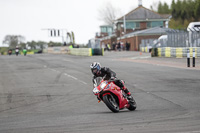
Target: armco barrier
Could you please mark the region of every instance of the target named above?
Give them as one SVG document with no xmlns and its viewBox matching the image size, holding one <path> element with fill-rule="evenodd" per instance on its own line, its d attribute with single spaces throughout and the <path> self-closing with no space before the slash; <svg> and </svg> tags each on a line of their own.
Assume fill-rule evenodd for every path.
<svg viewBox="0 0 200 133">
<path fill-rule="evenodd" d="M 192 47 L 188 48 L 184 47 L 176 47 L 178 48 L 170 47 L 164 47 L 160 48 L 152 48 L 152 52 L 151 53 L 152 57 L 173 57 L 180 58 L 187 57 L 187 50 L 189 49 L 191 59 L 193 56 L 193 49 L 195 52 L 195 56 L 196 58 L 200 57 L 200 47 Z"/>
</svg>

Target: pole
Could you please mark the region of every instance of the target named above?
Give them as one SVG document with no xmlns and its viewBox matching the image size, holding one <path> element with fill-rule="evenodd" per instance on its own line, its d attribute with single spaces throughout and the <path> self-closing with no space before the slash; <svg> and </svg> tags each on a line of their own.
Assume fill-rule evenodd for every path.
<svg viewBox="0 0 200 133">
<path fill-rule="evenodd" d="M 193 67 L 195 67 L 195 48 L 193 48 Z"/>
<path fill-rule="evenodd" d="M 188 47 L 187 52 L 187 66 L 190 67 L 190 52 Z"/>
<path fill-rule="evenodd" d="M 124 25 L 123 23 L 124 27 L 124 34 L 126 34 L 126 19 L 124 15 L 124 23 L 123 21 Z"/>
</svg>

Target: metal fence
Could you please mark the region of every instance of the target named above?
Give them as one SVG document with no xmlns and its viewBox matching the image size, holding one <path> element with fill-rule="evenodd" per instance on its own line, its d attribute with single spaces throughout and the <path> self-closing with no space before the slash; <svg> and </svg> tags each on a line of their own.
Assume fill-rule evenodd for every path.
<svg viewBox="0 0 200 133">
<path fill-rule="evenodd" d="M 140 47 L 148 47 L 148 46 L 152 47 L 157 39 L 142 39 L 141 42 Z"/>
<path fill-rule="evenodd" d="M 167 47 L 188 47 L 189 45 L 189 39 L 188 32 L 184 30 L 168 30 L 167 33 Z"/>
<path fill-rule="evenodd" d="M 168 30 L 166 34 L 167 34 L 167 39 L 166 41 L 162 39 L 161 40 L 149 39 L 145 39 L 141 40 L 140 48 L 141 47 L 200 47 L 200 31 L 196 31 L 192 30 L 188 32 L 189 31 L 183 30 Z"/>
</svg>

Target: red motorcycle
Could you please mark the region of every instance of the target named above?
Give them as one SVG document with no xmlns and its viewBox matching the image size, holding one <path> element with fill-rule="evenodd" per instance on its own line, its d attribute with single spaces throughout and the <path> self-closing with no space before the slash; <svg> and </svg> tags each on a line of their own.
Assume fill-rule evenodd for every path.
<svg viewBox="0 0 200 133">
<path fill-rule="evenodd" d="M 109 109 L 113 112 L 119 112 L 119 110 L 126 108 L 132 111 L 136 109 L 137 105 L 134 99 L 130 101 L 127 98 L 127 96 L 121 88 L 114 84 L 114 80 L 108 80 L 110 81 L 104 80 L 102 79 L 99 84 L 98 86 L 96 82 L 95 85 L 96 86 L 93 90 L 94 95 L 96 95 L 99 102 L 102 101 L 104 102 Z"/>
</svg>

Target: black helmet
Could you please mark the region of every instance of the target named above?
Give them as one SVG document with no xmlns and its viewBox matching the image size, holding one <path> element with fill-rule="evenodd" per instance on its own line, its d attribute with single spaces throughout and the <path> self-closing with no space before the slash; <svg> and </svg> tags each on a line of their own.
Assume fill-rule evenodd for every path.
<svg viewBox="0 0 200 133">
<path fill-rule="evenodd" d="M 96 75 L 100 74 L 101 67 L 100 63 L 96 62 L 93 62 L 90 66 L 91 70 L 94 75 Z"/>
</svg>

